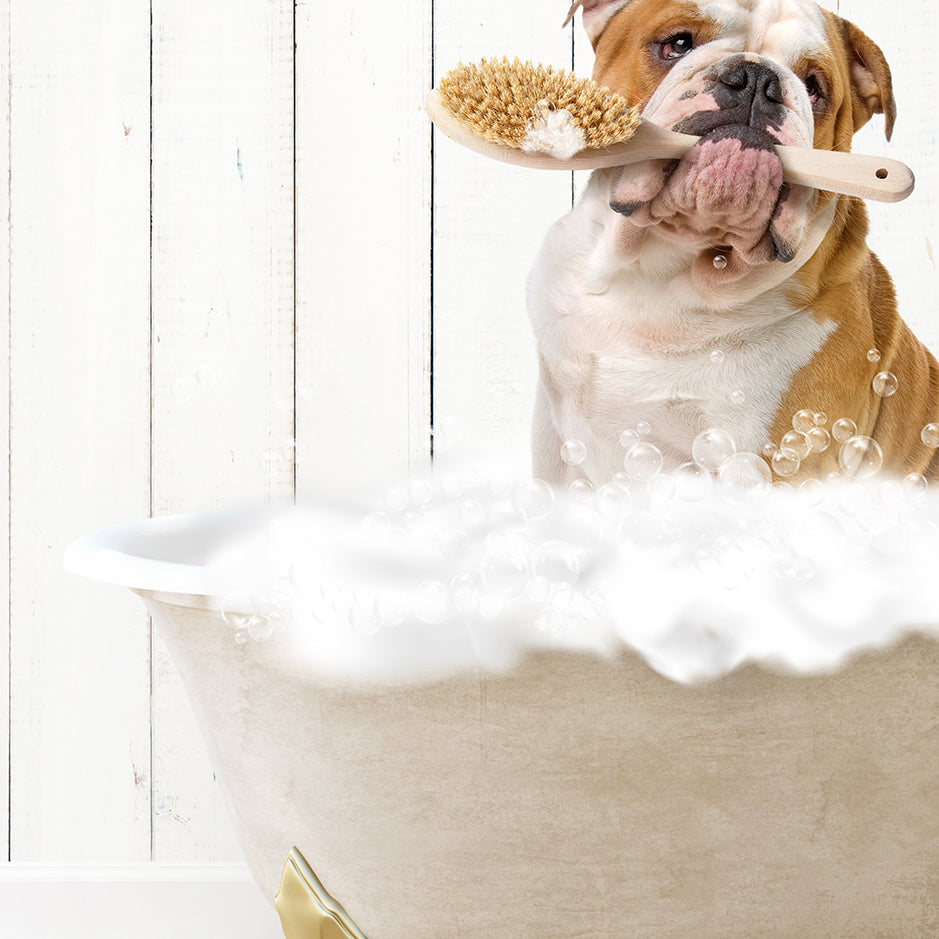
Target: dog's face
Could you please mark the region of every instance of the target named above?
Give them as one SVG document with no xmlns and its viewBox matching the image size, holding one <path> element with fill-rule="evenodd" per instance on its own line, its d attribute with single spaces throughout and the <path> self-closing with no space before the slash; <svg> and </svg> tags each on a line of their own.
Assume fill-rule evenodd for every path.
<svg viewBox="0 0 939 939">
<path fill-rule="evenodd" d="M 734 282 L 758 265 L 792 260 L 801 244 L 809 216 L 825 198 L 810 189 L 786 184 L 774 144 L 848 150 L 854 132 L 876 112 L 886 112 L 888 137 L 894 113 L 889 71 L 880 50 L 855 27 L 806 0 L 584 0 L 584 23 L 597 52 L 593 79 L 625 96 L 649 121 L 702 139 L 681 161 L 652 161 L 611 172 L 610 207 L 623 217 L 618 247 L 626 257 L 641 252 L 649 232 L 692 252 L 696 279 L 706 288 Z"/>
</svg>

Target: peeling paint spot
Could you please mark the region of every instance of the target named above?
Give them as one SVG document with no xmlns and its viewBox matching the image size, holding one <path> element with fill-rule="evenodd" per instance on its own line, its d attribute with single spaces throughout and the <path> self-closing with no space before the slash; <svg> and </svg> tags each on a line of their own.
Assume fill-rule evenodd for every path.
<svg viewBox="0 0 939 939">
<path fill-rule="evenodd" d="M 125 138 L 129 136 L 133 128 L 125 123 L 122 124 Z"/>
<path fill-rule="evenodd" d="M 936 268 L 935 259 L 931 240 L 927 235 L 926 240 L 926 244 L 927 254 L 930 262 L 934 270 Z"/>
<path fill-rule="evenodd" d="M 236 151 L 236 162 L 239 179 L 243 182 L 244 180 L 240 146 Z"/>
</svg>

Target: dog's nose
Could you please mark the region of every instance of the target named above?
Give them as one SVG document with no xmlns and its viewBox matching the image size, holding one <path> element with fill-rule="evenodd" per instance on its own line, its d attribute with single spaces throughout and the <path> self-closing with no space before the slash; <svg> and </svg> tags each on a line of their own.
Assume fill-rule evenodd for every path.
<svg viewBox="0 0 939 939">
<path fill-rule="evenodd" d="M 779 77 L 771 68 L 762 63 L 746 61 L 736 63 L 719 75 L 717 80 L 724 89 L 727 97 L 724 107 L 743 110 L 749 115 L 749 119 L 741 122 L 752 125 L 765 123 L 767 118 L 771 119 L 783 103 L 784 98 Z"/>
</svg>

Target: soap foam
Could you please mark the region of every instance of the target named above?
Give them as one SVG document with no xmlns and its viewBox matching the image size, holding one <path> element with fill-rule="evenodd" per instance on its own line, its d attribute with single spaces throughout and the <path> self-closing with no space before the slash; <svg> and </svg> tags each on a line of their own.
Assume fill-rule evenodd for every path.
<svg viewBox="0 0 939 939">
<path fill-rule="evenodd" d="M 468 669 L 506 670 L 532 649 L 565 649 L 610 656 L 631 648 L 663 675 L 682 684 L 714 679 L 747 662 L 799 673 L 829 672 L 860 650 L 887 647 L 912 630 L 939 635 L 939 594 L 934 585 L 934 559 L 939 553 L 939 494 L 892 480 L 739 488 L 697 473 L 658 474 L 645 483 L 617 481 L 596 490 L 559 492 L 518 472 L 481 467 L 438 467 L 431 476 L 388 486 L 382 495 L 355 505 L 328 501 L 279 513 L 264 530 L 212 558 L 210 566 L 223 612 L 237 642 L 261 641 L 281 631 L 298 668 L 384 681 L 428 681 Z"/>
</svg>

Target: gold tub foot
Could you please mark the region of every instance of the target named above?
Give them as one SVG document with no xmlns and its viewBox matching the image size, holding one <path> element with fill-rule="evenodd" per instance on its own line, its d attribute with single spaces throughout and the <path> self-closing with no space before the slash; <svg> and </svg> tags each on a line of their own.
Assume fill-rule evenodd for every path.
<svg viewBox="0 0 939 939">
<path fill-rule="evenodd" d="M 280 917 L 285 939 L 367 939 L 364 935 L 351 921 L 347 913 L 326 891 L 298 849 L 293 846 L 284 865 L 279 889 L 275 897 L 275 906 Z"/>
</svg>

